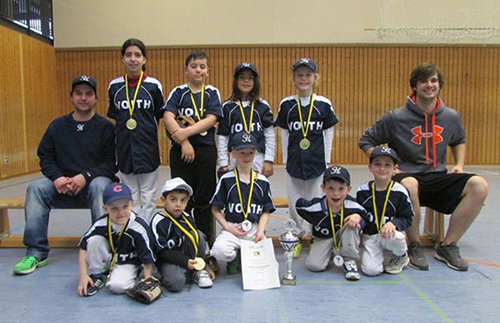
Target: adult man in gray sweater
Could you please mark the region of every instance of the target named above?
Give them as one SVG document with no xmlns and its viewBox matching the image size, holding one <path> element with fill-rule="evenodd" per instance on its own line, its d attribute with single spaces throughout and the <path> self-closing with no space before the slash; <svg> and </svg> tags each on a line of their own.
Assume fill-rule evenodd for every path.
<svg viewBox="0 0 500 323">
<path fill-rule="evenodd" d="M 465 132 L 462 126 L 459 114 L 454 110 L 447 107 L 438 95 L 444 83 L 442 73 L 436 65 L 426 63 L 416 67 L 411 74 L 410 83 L 413 92 L 408 98 L 405 106 L 389 112 L 383 116 L 363 134 L 359 141 L 359 146 L 368 156 L 376 145 L 385 144 L 396 150 L 400 159 L 399 168 L 402 172 L 394 176 L 394 180 L 401 182 L 409 191 L 415 214 L 412 225 L 407 231 L 409 241 L 410 267 L 422 270 L 428 270 L 429 266 L 422 251 L 419 238 L 420 206 L 427 206 L 439 212 L 451 215 L 449 226 L 444 239 L 437 247 L 435 257 L 447 264 L 450 268 L 461 271 L 468 271 L 468 263 L 461 258 L 457 242 L 470 226 L 480 211 L 488 192 L 488 184 L 485 179 L 474 174 L 463 173 L 466 147 L 465 142 Z M 447 173 L 446 164 L 446 146 L 450 146 L 456 164 Z"/>
</svg>

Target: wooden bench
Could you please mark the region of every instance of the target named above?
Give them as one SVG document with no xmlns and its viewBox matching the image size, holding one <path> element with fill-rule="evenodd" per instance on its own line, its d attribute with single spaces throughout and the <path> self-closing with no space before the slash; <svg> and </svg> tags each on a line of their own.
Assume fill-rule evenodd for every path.
<svg viewBox="0 0 500 323">
<path fill-rule="evenodd" d="M 425 208 L 424 231 L 420 237 L 421 245 L 425 247 L 435 246 L 438 243 L 444 240 L 445 231 L 444 216 L 443 214 L 433 210 L 429 208 Z"/>
<path fill-rule="evenodd" d="M 9 248 L 24 247 L 22 236 L 12 236 L 10 230 L 9 214 L 8 211 L 14 209 L 24 209 L 25 203 L 25 196 L 16 196 L 18 197 L 6 198 L 0 198 L 0 247 Z M 77 247 L 81 237 L 69 236 L 63 236 L 61 237 L 49 237 L 49 245 L 53 248 L 58 248 Z M 288 207 L 288 202 L 287 198 L 281 197 L 274 197 L 273 200 L 276 208 L 284 208 Z M 156 204 L 157 208 L 163 208 L 163 204 L 160 199 L 157 199 Z"/>
<path fill-rule="evenodd" d="M 11 236 L 8 211 L 12 209 L 24 209 L 25 201 L 25 197 L 19 196 L 11 198 L 0 198 L 0 247 L 12 248 L 17 247 L 24 247 L 21 236 Z M 444 218 L 443 214 L 434 211 L 430 209 L 426 208 L 424 223 L 424 232 L 420 238 L 423 246 L 433 246 L 444 239 Z M 51 247 L 56 248 L 76 247 L 81 237 L 67 236 L 62 237 L 49 237 L 49 243 Z M 288 198 L 281 197 L 274 197 L 273 200 L 276 208 L 288 208 Z M 279 246 L 278 237 L 273 237 L 274 246 Z M 159 198 L 157 201 L 157 207 L 162 209 L 163 205 Z"/>
</svg>

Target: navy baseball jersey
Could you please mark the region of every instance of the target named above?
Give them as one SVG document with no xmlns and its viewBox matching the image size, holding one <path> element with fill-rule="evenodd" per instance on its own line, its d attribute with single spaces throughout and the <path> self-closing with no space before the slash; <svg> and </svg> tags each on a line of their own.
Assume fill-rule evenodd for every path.
<svg viewBox="0 0 500 323">
<path fill-rule="evenodd" d="M 386 208 L 386 212 L 382 223 L 392 222 L 396 227 L 398 231 L 404 231 L 411 226 L 412 220 L 414 213 L 409 195 L 405 187 L 398 182 L 394 182 L 393 186 L 392 186 Z M 371 235 L 379 233 L 374 218 L 374 212 L 372 188 L 373 180 L 359 187 L 356 196 L 357 202 L 365 208 L 371 221 L 367 224 L 363 230 L 364 233 Z M 378 223 L 380 223 L 380 217 L 382 216 L 383 208 L 386 198 L 387 190 L 382 191 L 375 191 L 376 204 L 377 208 Z"/>
<path fill-rule="evenodd" d="M 300 216 L 312 225 L 312 232 L 313 236 L 324 239 L 329 238 L 333 238 L 330 215 L 326 206 L 326 197 L 324 196 L 320 198 L 315 198 L 309 201 L 301 197 L 296 203 L 296 211 Z M 357 214 L 361 216 L 362 220 L 361 227 L 363 227 L 368 220 L 366 210 L 356 202 L 354 198 L 348 195 L 344 201 L 344 221 L 350 214 Z M 341 221 L 341 217 L 340 212 L 333 214 L 335 228 L 335 232 L 341 229 L 340 223 Z"/>
<path fill-rule="evenodd" d="M 116 143 L 118 163 L 118 167 L 120 171 L 126 174 L 140 174 L 152 172 L 158 168 L 160 161 L 159 147 L 157 136 L 157 125 L 158 121 L 162 116 L 160 109 L 163 104 L 163 92 L 161 84 L 158 80 L 149 76 L 144 76 L 136 99 L 132 117 L 137 121 L 137 127 L 133 130 L 126 129 L 126 123 L 130 116 L 124 77 L 118 77 L 110 82 L 108 91 L 109 95 L 109 106 L 107 116 L 116 120 Z M 129 99 L 133 101 L 137 80 L 129 80 Z"/>
<path fill-rule="evenodd" d="M 40 159 L 41 170 L 44 175 L 53 181 L 62 176 L 72 177 L 78 174 L 83 174 L 88 185 L 95 177 L 104 176 L 113 180 L 116 172 L 116 167 L 115 136 L 113 124 L 108 120 L 102 116 L 96 113 L 90 120 L 83 122 L 79 122 L 73 119 L 73 112 L 58 118 L 51 122 L 40 142 L 37 153 Z"/>
<path fill-rule="evenodd" d="M 324 97 L 314 94 L 314 105 L 312 108 L 310 102 L 306 106 L 301 106 L 303 125 L 301 126 L 297 101 L 297 97 L 293 96 L 289 96 L 281 101 L 275 125 L 281 128 L 288 130 L 289 135 L 287 151 L 286 170 L 292 177 L 306 180 L 318 177 L 322 174 L 326 167 L 325 156 L 325 144 L 323 131 L 337 124 L 338 120 L 332 108 L 331 101 Z M 313 109 L 309 125 L 307 138 L 310 142 L 310 147 L 306 150 L 299 148 L 299 142 L 303 139 L 302 126 L 305 130 L 310 109 Z"/>
<path fill-rule="evenodd" d="M 158 253 L 165 249 L 171 250 L 181 248 L 184 243 L 192 243 L 185 233 L 167 217 L 160 212 L 157 212 L 153 217 L 151 221 L 151 230 L 153 234 L 155 250 Z M 175 219 L 186 231 L 195 236 L 195 234 L 191 229 L 187 222 L 181 217 Z M 195 219 L 189 214 L 185 212 L 183 214 L 192 227 L 196 228 Z"/>
<path fill-rule="evenodd" d="M 240 107 L 237 101 L 226 101 L 223 106 L 223 118 L 220 120 L 217 134 L 229 137 L 230 142 L 233 135 L 245 131 L 245 123 L 246 121 L 247 127 L 251 117 L 250 113 L 252 103 L 248 101 L 242 102 L 245 120 L 246 120 L 244 123 L 242 116 Z M 265 140 L 264 129 L 273 126 L 273 116 L 269 105 L 264 99 L 260 99 L 254 103 L 254 108 L 252 122 L 250 126 L 250 130 L 257 140 L 258 151 L 265 154 Z"/>
<path fill-rule="evenodd" d="M 171 91 L 165 103 L 162 108 L 162 112 L 169 111 L 173 113 L 176 117 L 181 116 L 191 117 L 195 122 L 199 121 L 194 107 L 193 106 L 191 96 L 191 91 L 187 83 L 176 87 Z M 216 116 L 218 119 L 222 117 L 222 110 L 219 90 L 213 86 L 206 84 L 204 94 L 204 103 L 202 119 L 206 117 L 209 114 Z M 199 134 L 189 137 L 190 143 L 194 146 L 215 146 L 215 126 L 207 131 L 207 135 L 203 136 Z M 201 108 L 201 92 L 197 93 L 193 93 L 194 100 L 199 112 Z M 172 141 L 173 145 L 178 145 L 176 142 Z"/>
<path fill-rule="evenodd" d="M 154 253 L 151 246 L 149 227 L 145 221 L 134 213 L 132 213 L 128 224 L 119 241 L 117 240 L 122 226 L 113 225 L 111 230 L 113 243 L 116 249 L 117 257 L 117 264 L 132 264 L 137 265 L 154 263 L 155 259 Z M 100 235 L 109 241 L 108 222 L 109 215 L 105 214 L 94 223 L 81 239 L 78 247 L 87 251 L 87 242 L 89 238 L 96 235 Z"/>
<path fill-rule="evenodd" d="M 240 186 L 242 193 L 243 205 L 241 205 L 237 188 L 235 174 L 231 171 L 222 176 L 217 185 L 215 193 L 209 204 L 217 207 L 223 211 L 225 218 L 228 222 L 239 223 L 243 222 L 245 219 L 243 211 L 248 205 L 248 199 L 250 188 L 250 183 L 246 183 L 240 180 Z M 271 213 L 275 211 L 275 207 L 272 200 L 270 184 L 266 177 L 259 173 L 254 180 L 254 184 L 249 211 L 247 219 L 253 223 L 258 223 L 262 213 L 267 212 Z"/>
</svg>

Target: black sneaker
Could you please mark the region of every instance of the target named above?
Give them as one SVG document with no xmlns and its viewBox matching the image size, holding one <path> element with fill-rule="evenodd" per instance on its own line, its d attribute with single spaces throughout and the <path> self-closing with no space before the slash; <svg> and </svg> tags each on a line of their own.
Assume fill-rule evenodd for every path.
<svg viewBox="0 0 500 323">
<path fill-rule="evenodd" d="M 439 245 L 436 250 L 435 258 L 446 263 L 448 267 L 458 271 L 468 271 L 468 263 L 461 258 L 459 248 L 456 243 L 452 243 L 447 246 Z"/>
<path fill-rule="evenodd" d="M 422 245 L 418 242 L 413 242 L 409 244 L 408 251 L 410 258 L 410 262 L 409 264 L 412 268 L 420 270 L 429 270 L 429 265 L 424 255 L 421 246 Z"/>
<path fill-rule="evenodd" d="M 89 283 L 89 285 L 87 288 L 87 295 L 85 296 L 92 296 L 96 294 L 99 290 L 105 286 L 105 278 L 103 274 L 94 274 L 96 275 L 91 274 L 90 276 L 94 283 L 94 284 L 92 287 Z"/>
</svg>

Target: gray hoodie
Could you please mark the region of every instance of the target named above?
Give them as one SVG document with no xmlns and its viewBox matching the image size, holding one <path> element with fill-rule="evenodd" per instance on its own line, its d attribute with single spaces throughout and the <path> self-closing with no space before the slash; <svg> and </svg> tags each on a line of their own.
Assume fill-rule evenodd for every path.
<svg viewBox="0 0 500 323">
<path fill-rule="evenodd" d="M 395 149 L 400 159 L 399 167 L 402 171 L 410 173 L 433 172 L 446 172 L 446 150 L 448 145 L 452 147 L 461 144 L 465 144 L 465 131 L 462 126 L 458 112 L 445 106 L 443 101 L 439 100 L 434 114 L 426 116 L 422 109 L 416 105 L 413 97 L 409 96 L 405 106 L 391 111 L 380 118 L 374 125 L 367 129 L 358 142 L 359 147 L 364 151 L 377 145 L 386 144 L 391 148 Z"/>
</svg>

